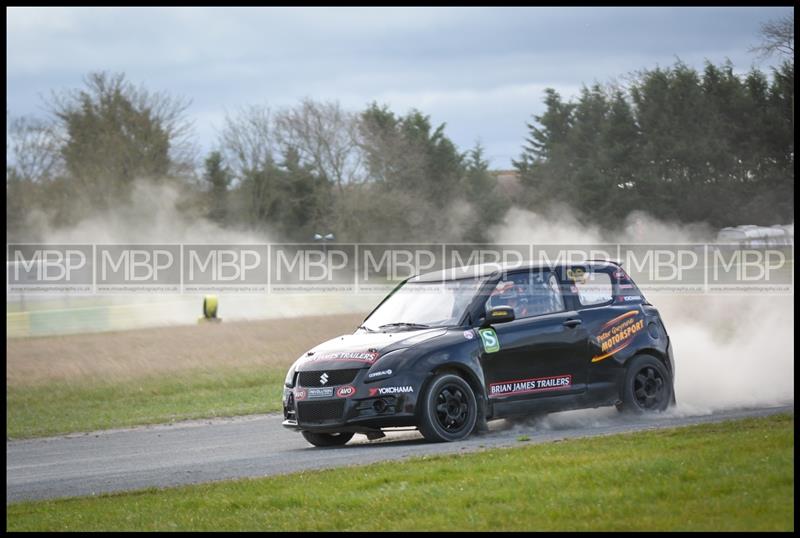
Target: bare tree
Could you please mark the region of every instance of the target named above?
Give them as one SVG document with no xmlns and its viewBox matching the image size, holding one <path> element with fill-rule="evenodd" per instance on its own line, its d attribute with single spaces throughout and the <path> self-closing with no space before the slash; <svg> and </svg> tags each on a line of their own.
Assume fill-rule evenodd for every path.
<svg viewBox="0 0 800 538">
<path fill-rule="evenodd" d="M 235 182 L 238 184 L 238 194 L 234 203 L 238 205 L 238 217 L 251 225 L 262 225 L 272 217 L 279 197 L 275 154 L 276 148 L 272 115 L 268 105 L 251 105 L 241 108 L 235 115 L 226 115 L 225 124 L 219 135 L 219 143 L 223 157 L 231 167 Z"/>
<path fill-rule="evenodd" d="M 29 116 L 13 117 L 7 113 L 7 170 L 13 169 L 16 179 L 30 182 L 45 181 L 52 178 L 58 171 L 61 164 L 55 126 L 51 123 L 41 119 Z"/>
<path fill-rule="evenodd" d="M 787 15 L 777 19 L 771 20 L 761 25 L 760 34 L 762 40 L 761 44 L 750 49 L 750 52 L 754 52 L 758 53 L 760 57 L 765 58 L 776 53 L 788 56 L 793 59 L 794 53 L 794 22 L 792 16 Z"/>
<path fill-rule="evenodd" d="M 250 105 L 240 109 L 235 115 L 226 115 L 224 126 L 219 136 L 220 145 L 226 161 L 232 166 L 235 176 L 240 180 L 249 172 L 265 168 L 275 162 L 274 155 L 276 144 L 273 126 L 272 113 L 267 105 Z"/>
<path fill-rule="evenodd" d="M 276 127 L 278 140 L 285 147 L 294 147 L 299 153 L 302 161 L 309 163 L 328 180 L 336 184 L 341 193 L 344 184 L 359 182 L 363 179 L 362 155 L 358 147 L 357 137 L 358 129 L 358 115 L 342 109 L 338 102 L 316 102 L 308 98 L 301 101 L 300 105 L 280 111 L 276 116 Z"/>
</svg>

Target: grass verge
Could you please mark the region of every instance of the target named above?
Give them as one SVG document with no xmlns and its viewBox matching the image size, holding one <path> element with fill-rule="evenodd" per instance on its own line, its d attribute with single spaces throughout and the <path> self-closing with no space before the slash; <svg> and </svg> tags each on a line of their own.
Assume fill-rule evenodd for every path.
<svg viewBox="0 0 800 538">
<path fill-rule="evenodd" d="M 241 415 L 281 411 L 281 389 L 287 368 L 269 367 L 244 367 L 226 369 L 181 371 L 167 375 L 150 376 L 122 382 L 84 384 L 77 382 L 53 382 L 40 386 L 7 387 L 7 436 L 12 439 L 168 422 L 177 420 Z"/>
<path fill-rule="evenodd" d="M 363 314 L 348 314 L 144 329 L 107 333 L 13 339 L 7 341 L 7 438 L 22 438 L 166 422 L 177 420 L 280 411 L 281 385 L 291 363 L 306 350 L 330 338 L 351 332 L 363 319 Z"/>
<path fill-rule="evenodd" d="M 793 530 L 793 414 L 768 417 L 487 451 L 462 455 L 431 457 L 357 467 L 86 498 L 13 504 L 7 507 L 7 530 L 449 530 Z"/>
</svg>

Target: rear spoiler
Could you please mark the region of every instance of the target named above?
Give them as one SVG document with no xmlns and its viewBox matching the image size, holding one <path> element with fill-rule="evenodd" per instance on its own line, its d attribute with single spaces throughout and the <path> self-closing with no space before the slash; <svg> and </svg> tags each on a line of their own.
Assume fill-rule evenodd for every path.
<svg viewBox="0 0 800 538">
<path fill-rule="evenodd" d="M 591 260 L 586 260 L 587 264 L 588 262 L 605 263 L 609 263 L 622 267 L 623 263 L 622 260 L 616 259 L 603 259 L 599 260 L 595 259 L 589 259 Z"/>
</svg>

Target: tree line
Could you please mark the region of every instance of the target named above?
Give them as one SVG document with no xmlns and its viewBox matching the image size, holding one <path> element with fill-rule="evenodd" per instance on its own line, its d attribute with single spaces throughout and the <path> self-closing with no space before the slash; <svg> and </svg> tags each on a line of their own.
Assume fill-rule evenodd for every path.
<svg viewBox="0 0 800 538">
<path fill-rule="evenodd" d="M 136 87 L 124 75 L 101 72 L 87 75 L 83 89 L 57 92 L 47 101 L 49 119 L 7 116 L 7 241 L 31 240 L 26 216 L 35 210 L 45 215 L 50 226 L 69 226 L 96 212 L 111 211 L 128 203 L 137 181 L 171 185 L 182 192 L 180 210 L 212 220 L 223 227 L 263 232 L 270 237 L 290 241 L 309 241 L 314 233 L 334 233 L 339 241 L 377 242 L 475 239 L 484 242 L 487 228 L 501 221 L 508 202 L 498 190 L 481 145 L 462 153 L 445 133 L 445 124 L 434 126 L 429 117 L 415 109 L 401 116 L 374 102 L 360 112 L 345 111 L 338 103 L 304 100 L 295 106 L 272 111 L 268 106 L 251 105 L 227 116 L 211 152 L 200 156 L 191 138 L 191 124 L 186 114 L 187 101 Z"/>
<path fill-rule="evenodd" d="M 544 94 L 545 111 L 533 118 L 519 158 L 513 161 L 523 189 L 512 199 L 500 189 L 480 143 L 463 152 L 446 134 L 446 124 L 436 125 L 418 109 L 399 116 L 386 105 L 372 103 L 360 111 L 346 111 L 338 103 L 307 100 L 276 110 L 253 104 L 227 116 L 211 151 L 201 156 L 193 139 L 186 100 L 134 86 L 123 74 L 91 73 L 81 89 L 55 92 L 47 102 L 48 118 L 7 116 L 7 241 L 31 241 L 26 216 L 35 211 L 46 215 L 51 226 L 68 226 L 97 211 L 108 211 L 128 202 L 136 180 L 173 185 L 183 193 L 179 210 L 207 218 L 226 228 L 260 230 L 286 241 L 308 241 L 314 233 L 335 233 L 337 240 L 351 242 L 434 241 L 487 242 L 490 227 L 500 223 L 510 205 L 541 211 L 555 202 L 566 202 L 586 221 L 612 227 L 637 208 L 664 219 L 708 222 L 718 227 L 743 223 L 764 224 L 793 221 L 793 63 L 786 61 L 768 75 L 756 69 L 738 76 L 730 63 L 706 65 L 702 73 L 680 62 L 634 74 L 626 86 L 594 84 L 567 102 L 552 88 Z"/>
<path fill-rule="evenodd" d="M 618 223 L 632 208 L 643 209 L 659 218 L 684 222 L 704 221 L 719 227 L 740 224 L 771 224 L 793 222 L 794 164 L 794 64 L 786 61 L 773 71 L 771 79 L 755 68 L 745 75 L 736 75 L 730 62 L 719 66 L 707 63 L 702 73 L 678 61 L 672 67 L 643 70 L 624 88 L 599 86 L 583 87 L 578 98 L 565 102 L 557 92 L 548 88 L 545 99 L 546 110 L 528 125 L 529 135 L 520 158 L 515 163 L 528 196 L 523 204 L 539 209 L 557 200 L 570 204 L 590 222 Z"/>
</svg>

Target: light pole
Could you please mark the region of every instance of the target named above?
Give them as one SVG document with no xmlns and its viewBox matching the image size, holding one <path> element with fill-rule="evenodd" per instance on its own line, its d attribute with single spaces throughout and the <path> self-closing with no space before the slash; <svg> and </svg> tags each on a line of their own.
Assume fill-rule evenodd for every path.
<svg viewBox="0 0 800 538">
<path fill-rule="evenodd" d="M 314 233 L 313 240 L 317 242 L 322 242 L 323 248 L 324 257 L 327 258 L 327 242 L 336 240 L 333 233 L 328 233 L 324 235 L 319 233 Z"/>
</svg>

